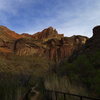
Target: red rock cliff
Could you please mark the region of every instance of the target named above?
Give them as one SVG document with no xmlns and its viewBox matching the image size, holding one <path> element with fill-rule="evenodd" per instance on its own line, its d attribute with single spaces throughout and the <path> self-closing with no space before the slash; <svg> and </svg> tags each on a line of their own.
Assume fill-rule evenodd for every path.
<svg viewBox="0 0 100 100">
<path fill-rule="evenodd" d="M 40 56 L 44 56 L 51 60 L 53 60 L 57 62 L 65 58 L 66 58 L 70 57 L 73 53 L 75 51 L 79 49 L 84 45 L 87 40 L 87 37 L 81 36 L 64 37 L 64 35 L 62 34 L 58 34 L 58 33 L 55 28 L 50 27 L 46 29 L 45 29 L 42 31 L 32 35 L 26 34 L 24 34 L 20 35 L 14 32 L 3 26 L 1 26 L 0 29 L 0 48 L 4 49 L 9 50 L 13 53 L 13 52 L 17 55 L 23 56 L 23 55 L 27 56 L 28 55 L 35 55 L 33 54 Z"/>
</svg>

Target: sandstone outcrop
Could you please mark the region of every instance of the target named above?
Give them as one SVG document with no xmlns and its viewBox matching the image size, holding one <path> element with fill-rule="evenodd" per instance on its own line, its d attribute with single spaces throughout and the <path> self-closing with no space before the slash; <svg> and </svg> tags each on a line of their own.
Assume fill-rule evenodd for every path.
<svg viewBox="0 0 100 100">
<path fill-rule="evenodd" d="M 57 62 L 61 60 L 62 59 L 70 57 L 73 53 L 74 51 L 78 50 L 83 46 L 87 39 L 86 37 L 78 36 L 73 36 L 71 37 L 64 37 L 60 39 L 62 40 L 56 39 L 48 39 L 50 40 L 43 42 L 45 41 L 34 40 L 33 38 L 29 39 L 19 39 L 15 41 L 14 49 L 16 54 L 21 56 L 24 55 L 34 55 L 45 56 L 49 59 L 53 60 Z"/>
<path fill-rule="evenodd" d="M 14 32 L 3 26 L 0 26 L 0 47 L 2 51 L 4 48 L 6 52 L 8 50 L 11 54 L 11 52 L 16 54 L 17 55 L 23 56 L 24 54 L 24 56 L 33 55 L 44 56 L 51 60 L 55 61 L 56 62 L 57 62 L 65 58 L 66 58 L 70 57 L 73 53 L 74 52 L 78 50 L 84 45 L 88 38 L 84 36 L 78 36 L 66 37 L 65 38 L 63 34 L 58 34 L 57 30 L 51 27 L 48 28 L 43 30 L 43 31 L 36 33 L 32 35 L 27 34 L 25 33 L 20 35 Z"/>
<path fill-rule="evenodd" d="M 14 42 L 14 41 L 22 37 L 22 36 L 18 34 L 13 31 L 12 31 L 6 27 L 4 26 L 0 26 L 0 51 L 5 52 L 6 51 L 10 51 L 11 53 L 13 48 Z"/>
<path fill-rule="evenodd" d="M 62 34 L 58 34 L 57 30 L 52 27 L 48 27 L 50 28 L 45 29 L 41 32 L 36 33 L 32 36 L 36 39 L 43 40 L 45 41 L 49 39 L 55 38 L 60 39 L 65 36 Z"/>
<path fill-rule="evenodd" d="M 48 56 L 49 53 L 49 58 L 52 59 L 56 60 L 54 61 L 59 61 L 65 58 L 69 58 L 73 53 L 75 51 L 79 50 L 84 44 L 83 40 L 84 41 L 88 40 L 87 39 L 86 37 L 78 36 L 74 36 L 70 37 L 64 37 L 60 40 L 52 40 L 50 41 L 49 39 L 49 44 L 47 41 L 47 47 L 50 49 L 46 50 Z"/>
<path fill-rule="evenodd" d="M 6 27 L 4 26 L 0 26 L 0 38 L 4 40 L 5 41 L 7 41 L 21 38 L 21 35 L 18 34 L 13 31 L 12 31 Z"/>
</svg>

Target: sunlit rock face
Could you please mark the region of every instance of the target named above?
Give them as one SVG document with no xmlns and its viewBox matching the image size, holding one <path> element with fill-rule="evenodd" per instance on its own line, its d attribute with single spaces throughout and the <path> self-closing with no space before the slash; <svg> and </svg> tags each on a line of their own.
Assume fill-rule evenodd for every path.
<svg viewBox="0 0 100 100">
<path fill-rule="evenodd" d="M 82 41 L 86 39 L 87 41 L 87 38 L 86 37 L 78 36 L 74 36 L 70 37 L 64 37 L 60 40 L 55 40 L 57 41 L 52 40 L 50 45 L 50 43 L 48 43 L 49 47 L 47 48 L 50 48 L 46 51 L 49 52 L 49 57 L 50 59 L 54 59 L 55 61 L 59 61 L 65 58 L 69 58 L 73 53 L 75 51 L 79 50 L 84 44 Z"/>
<path fill-rule="evenodd" d="M 14 41 L 22 37 L 22 36 L 18 34 L 13 31 L 12 31 L 6 27 L 4 26 L 0 26 L 0 52 L 6 53 L 10 53 L 14 51 L 13 50 Z"/>
<path fill-rule="evenodd" d="M 86 42 L 88 38 L 84 36 L 78 36 L 66 37 L 65 38 L 63 34 L 58 34 L 57 30 L 52 27 L 47 28 L 40 32 L 36 33 L 32 35 L 31 35 L 24 33 L 20 35 L 14 32 L 3 26 L 0 26 L 0 47 L 1 49 L 10 50 L 10 54 L 11 52 L 17 55 L 23 56 L 24 54 L 24 56 L 33 55 L 44 56 L 51 60 L 58 62 L 59 61 L 65 58 L 66 58 L 70 57 L 73 53 L 75 51 L 79 50 Z"/>
<path fill-rule="evenodd" d="M 47 41 L 54 38 L 56 39 L 60 39 L 65 36 L 62 34 L 58 34 L 58 32 L 56 31 L 57 30 L 52 27 L 50 27 L 48 28 L 43 30 L 43 31 L 35 33 L 36 34 L 32 35 L 33 38 L 38 40 Z"/>
<path fill-rule="evenodd" d="M 28 55 L 34 55 L 35 54 L 42 55 L 43 49 L 44 51 L 43 46 L 40 42 L 41 41 L 33 41 L 35 40 L 31 38 L 29 39 L 22 38 L 17 40 L 16 40 L 14 44 L 14 50 L 15 54 L 22 56 L 23 55 L 27 56 Z"/>
<path fill-rule="evenodd" d="M 0 38 L 4 40 L 5 41 L 7 41 L 21 38 L 22 36 L 18 34 L 13 31 L 12 31 L 6 27 L 4 26 L 0 26 Z"/>
<path fill-rule="evenodd" d="M 47 39 L 45 35 L 43 35 L 44 36 L 44 40 L 42 36 L 42 41 L 41 38 L 39 41 L 39 37 L 34 39 L 33 37 L 31 38 L 23 39 L 19 39 L 15 41 L 14 49 L 16 54 L 21 56 L 22 55 L 35 55 L 44 56 L 51 60 L 55 61 L 56 62 L 57 62 L 67 57 L 67 58 L 71 56 L 73 52 L 80 49 L 85 43 L 88 38 L 83 36 L 79 36 L 65 37 L 61 37 L 59 38 L 60 35 L 56 32 L 57 33 L 55 34 L 58 35 L 58 39 L 57 37 L 57 35 L 56 38 L 54 36 L 52 37 L 52 30 L 50 34 L 51 38 L 50 36 L 50 39 L 48 35 Z M 40 35 L 40 32 L 39 34 L 35 34 L 37 35 Z M 43 34 L 45 33 L 41 33 L 41 36 L 42 35 Z M 54 35 L 55 33 L 53 33 Z"/>
</svg>

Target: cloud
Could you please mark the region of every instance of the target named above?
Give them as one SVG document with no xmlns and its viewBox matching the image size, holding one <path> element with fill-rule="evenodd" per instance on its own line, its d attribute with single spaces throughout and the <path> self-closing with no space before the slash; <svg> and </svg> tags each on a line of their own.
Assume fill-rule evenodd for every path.
<svg viewBox="0 0 100 100">
<path fill-rule="evenodd" d="M 65 6 L 67 2 L 59 3 L 59 4 L 55 6 L 55 8 L 53 12 L 54 15 L 51 15 L 51 18 L 47 19 L 49 18 L 45 18 L 38 20 L 41 22 L 37 22 L 37 29 L 36 29 L 37 31 L 41 29 L 42 27 L 42 29 L 49 26 L 52 26 L 58 29 L 59 33 L 64 33 L 66 37 L 67 36 L 71 36 L 75 34 L 79 34 L 84 35 L 90 37 L 92 36 L 92 28 L 95 26 L 100 24 L 100 12 L 99 14 L 100 6 L 100 1 L 98 0 L 94 2 L 93 0 L 85 0 L 87 1 L 80 0 L 76 0 L 78 2 L 74 2 L 76 1 L 74 0 L 71 0 L 71 5 L 70 3 L 68 7 Z M 47 10 L 46 12 L 51 14 L 50 11 Z M 57 9 L 61 7 L 64 7 L 60 9 Z M 31 30 L 30 32 L 32 32 Z"/>
<path fill-rule="evenodd" d="M 64 21 L 61 20 L 60 24 L 58 24 L 58 27 L 57 27 L 60 32 L 61 33 L 65 33 L 66 36 L 70 36 L 74 34 L 80 34 L 85 35 L 90 37 L 92 36 L 92 32 L 91 32 L 93 27 L 96 25 L 100 24 L 100 12 L 99 14 L 100 6 L 100 1 L 98 0 L 94 2 L 93 0 L 89 1 L 91 0 L 89 0 L 82 2 L 78 1 L 77 3 L 73 3 L 73 7 L 74 6 L 71 10 L 72 11 L 66 12 L 69 11 L 65 9 L 64 11 L 59 11 L 60 14 L 58 14 L 63 16 L 60 16 L 60 19 L 64 19 Z"/>
<path fill-rule="evenodd" d="M 29 24 L 28 23 L 27 21 L 31 18 L 30 17 L 34 17 L 30 15 L 32 14 L 30 13 L 34 13 L 35 9 L 31 8 L 33 7 L 38 3 L 42 3 L 39 1 L 44 1 L 42 0 L 0 0 L 1 4 L 0 2 L 0 24 L 5 25 L 9 27 L 12 27 L 16 25 L 21 26 L 23 26 L 24 28 L 25 24 Z M 29 18 L 28 13 L 30 16 Z M 20 31 L 20 26 L 19 29 Z"/>
<path fill-rule="evenodd" d="M 0 0 L 1 4 L 0 2 L 0 11 L 8 12 L 9 13 L 16 14 L 19 9 L 22 8 L 26 8 L 30 6 L 30 4 L 33 4 L 34 5 L 40 1 L 41 0 Z"/>
<path fill-rule="evenodd" d="M 46 0 L 0 0 L 1 4 L 0 2 L 0 23 L 7 26 L 11 27 L 11 28 L 19 33 L 24 32 L 30 33 L 34 33 L 43 29 L 47 27 L 52 26 L 58 30 L 60 34 L 61 33 L 65 33 L 65 36 L 71 36 L 75 34 L 80 34 L 88 36 L 92 36 L 92 28 L 100 23 L 100 12 L 99 14 L 100 6 L 100 0 L 95 0 L 95 3 L 94 0 L 48 0 L 50 1 Z"/>
</svg>

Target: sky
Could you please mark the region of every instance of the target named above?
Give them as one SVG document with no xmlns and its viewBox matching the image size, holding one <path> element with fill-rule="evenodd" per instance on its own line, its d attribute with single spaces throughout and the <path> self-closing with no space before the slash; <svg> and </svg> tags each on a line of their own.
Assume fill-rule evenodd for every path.
<svg viewBox="0 0 100 100">
<path fill-rule="evenodd" d="M 3 25 L 20 34 L 23 33 L 28 33 L 33 34 L 42 30 L 46 28 L 51 26 L 57 29 L 58 32 L 65 35 L 66 36 L 78 35 L 82 35 L 90 37 L 92 36 L 92 30 L 94 26 L 100 25 L 100 0 L 0 0 L 0 25 Z"/>
</svg>

